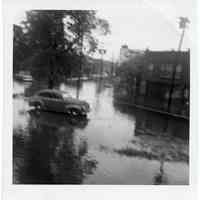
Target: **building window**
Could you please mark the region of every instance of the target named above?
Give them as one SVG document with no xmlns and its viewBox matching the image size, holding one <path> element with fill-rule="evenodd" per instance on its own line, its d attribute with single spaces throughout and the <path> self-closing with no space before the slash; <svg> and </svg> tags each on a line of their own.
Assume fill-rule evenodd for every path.
<svg viewBox="0 0 200 200">
<path fill-rule="evenodd" d="M 154 65 L 152 64 L 151 63 L 148 67 L 149 71 L 153 71 L 154 69 Z"/>
<path fill-rule="evenodd" d="M 182 72 L 182 66 L 180 65 L 178 65 L 176 69 L 177 74 L 178 73 Z"/>
<path fill-rule="evenodd" d="M 171 78 L 172 76 L 173 71 L 173 67 L 172 64 L 161 64 L 160 72 L 161 74 L 159 75 L 163 78 Z"/>
<path fill-rule="evenodd" d="M 189 99 L 189 89 L 187 87 L 184 91 L 184 97 L 187 99 Z"/>
<path fill-rule="evenodd" d="M 144 79 L 142 82 L 141 80 L 140 89 L 140 94 L 143 95 L 146 93 L 146 81 Z"/>
<path fill-rule="evenodd" d="M 171 75 L 172 73 L 172 68 L 173 68 L 171 64 L 167 64 L 166 67 L 166 72 Z"/>
<path fill-rule="evenodd" d="M 179 63 L 179 65 L 177 65 L 176 70 L 176 79 L 180 79 L 181 77 L 182 71 L 182 67 Z"/>
</svg>

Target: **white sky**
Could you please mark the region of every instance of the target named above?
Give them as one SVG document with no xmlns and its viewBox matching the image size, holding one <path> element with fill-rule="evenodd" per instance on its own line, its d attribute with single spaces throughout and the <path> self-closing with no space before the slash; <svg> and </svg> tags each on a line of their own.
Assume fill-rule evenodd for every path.
<svg viewBox="0 0 200 200">
<path fill-rule="evenodd" d="M 119 50 L 122 44 L 126 44 L 132 49 L 146 49 L 147 47 L 152 50 L 169 50 L 178 48 L 178 44 L 180 37 L 180 31 L 178 27 L 178 16 L 188 17 L 191 22 L 187 31 L 184 38 L 182 49 L 186 49 L 191 47 L 191 27 L 194 25 L 193 20 L 195 17 L 195 0 L 126 0 L 108 4 L 106 1 L 99 7 L 97 15 L 101 17 L 108 20 L 111 28 L 111 34 L 108 36 L 98 36 L 98 38 L 101 42 L 100 46 L 108 51 L 104 57 L 107 59 L 112 59 L 113 56 L 115 60 L 119 57 Z M 20 21 L 23 18 L 24 14 L 22 13 L 16 18 L 16 22 Z M 94 54 L 95 57 L 101 57 L 97 54 Z"/>
<path fill-rule="evenodd" d="M 120 8 L 114 12 L 112 12 L 108 9 L 100 10 L 98 14 L 106 19 L 110 22 L 112 34 L 109 36 L 102 38 L 104 45 L 108 52 L 107 57 L 111 58 L 113 52 L 115 59 L 119 54 L 119 50 L 121 45 L 126 44 L 132 49 L 144 49 L 148 48 L 154 50 L 169 50 L 178 48 L 178 44 L 180 37 L 180 30 L 178 26 L 178 17 L 181 16 L 188 17 L 191 22 L 187 31 L 184 38 L 182 49 L 190 48 L 191 38 L 191 31 L 190 29 L 193 24 L 192 23 L 194 8 L 194 2 L 191 0 L 158 0 L 138 1 L 134 0 L 135 3 L 130 4 L 132 5 L 127 4 L 127 7 L 123 9 Z"/>
</svg>

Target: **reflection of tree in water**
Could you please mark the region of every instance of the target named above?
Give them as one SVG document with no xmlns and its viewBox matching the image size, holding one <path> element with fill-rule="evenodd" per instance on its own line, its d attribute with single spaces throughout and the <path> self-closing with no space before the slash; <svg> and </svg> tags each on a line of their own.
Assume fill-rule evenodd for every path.
<svg viewBox="0 0 200 200">
<path fill-rule="evenodd" d="M 100 96 L 101 94 L 104 89 L 105 89 L 104 84 L 104 80 L 103 79 L 99 79 L 98 81 L 97 79 L 96 86 L 96 95 L 95 96 L 96 98 L 94 110 L 97 112 L 99 110 L 100 106 L 100 99 L 101 101 Z"/>
<path fill-rule="evenodd" d="M 163 153 L 161 153 L 160 158 L 160 165 L 159 172 L 155 174 L 154 179 L 153 181 L 155 185 L 167 184 L 167 178 L 165 173 L 164 170 L 165 154 Z"/>
<path fill-rule="evenodd" d="M 24 144 L 24 151 L 22 157 L 24 157 L 24 163 L 16 173 L 18 173 L 19 183 L 40 184 L 53 184 L 57 183 L 62 184 L 78 184 L 82 183 L 83 179 L 88 173 L 92 173 L 95 168 L 97 163 L 93 160 L 89 160 L 86 156 L 87 152 L 87 143 L 84 139 L 78 144 L 75 143 L 74 127 L 70 125 L 63 115 L 54 114 L 46 113 L 42 113 L 38 114 L 37 116 L 35 112 L 30 114 L 30 118 L 28 130 L 29 130 L 29 135 L 28 139 Z M 17 146 L 22 144 L 18 142 L 16 142 L 18 139 L 18 135 L 15 135 L 14 140 L 14 153 L 16 149 L 21 149 Z"/>
<path fill-rule="evenodd" d="M 20 170 L 24 165 L 24 150 L 25 139 L 27 139 L 23 136 L 25 135 L 21 135 L 22 129 L 14 129 L 13 134 L 14 134 L 13 137 L 13 183 L 19 183 L 19 179 Z"/>
<path fill-rule="evenodd" d="M 81 88 L 82 90 L 82 85 L 83 85 L 81 80 L 80 79 L 75 82 L 77 82 L 76 85 L 76 98 L 79 99 Z"/>
<path fill-rule="evenodd" d="M 141 134 L 158 135 L 166 135 L 171 136 L 175 138 L 180 138 L 186 140 L 188 140 L 189 136 L 189 121 L 184 119 L 166 115 L 167 114 L 156 113 L 158 112 L 149 111 L 132 106 L 123 102 L 114 101 L 114 105 L 115 109 L 120 111 L 122 113 L 127 114 L 134 117 L 136 122 L 135 133 L 136 134 Z"/>
<path fill-rule="evenodd" d="M 184 135 L 179 136 L 175 132 L 180 132 L 183 134 L 183 129 L 187 127 L 187 123 L 183 120 L 170 118 L 170 124 L 169 128 L 171 132 L 168 135 L 163 133 L 163 129 L 165 128 L 165 122 L 167 117 L 154 113 L 141 110 L 127 105 L 114 103 L 115 108 L 119 110 L 123 113 L 130 115 L 135 116 L 136 124 L 132 140 L 131 140 L 129 145 L 123 148 L 119 149 L 115 149 L 115 152 L 121 155 L 132 157 L 137 157 L 150 160 L 156 160 L 159 165 L 158 172 L 154 174 L 153 181 L 154 184 L 168 184 L 167 175 L 164 169 L 164 162 L 182 162 L 189 163 L 189 149 L 188 140 L 183 139 Z"/>
<path fill-rule="evenodd" d="M 104 80 L 103 79 L 99 79 L 98 81 L 97 79 L 96 86 L 96 95 L 98 95 L 105 89 L 104 84 Z"/>
</svg>

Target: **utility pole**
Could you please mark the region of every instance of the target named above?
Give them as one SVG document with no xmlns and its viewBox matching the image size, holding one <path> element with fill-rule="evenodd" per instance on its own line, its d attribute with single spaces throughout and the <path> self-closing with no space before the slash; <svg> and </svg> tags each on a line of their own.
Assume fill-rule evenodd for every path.
<svg viewBox="0 0 200 200">
<path fill-rule="evenodd" d="M 76 98 L 79 99 L 79 94 L 81 81 L 82 69 L 83 59 L 82 61 L 83 57 L 83 34 L 81 31 L 80 36 L 80 47 L 79 51 L 80 49 L 79 55 L 80 53 L 79 66 L 79 70 L 77 83 L 77 87 Z"/>
<path fill-rule="evenodd" d="M 106 52 L 106 50 L 104 49 L 99 49 L 99 52 L 101 56 L 101 68 L 100 75 L 102 78 L 103 72 L 103 56 Z"/>
<path fill-rule="evenodd" d="M 169 97 L 167 109 L 167 112 L 170 112 L 170 107 L 171 107 L 173 91 L 175 86 L 176 73 L 176 69 L 179 61 L 179 55 L 180 57 L 179 53 L 181 53 L 181 49 L 182 45 L 185 32 L 185 30 L 187 27 L 187 23 L 189 23 L 190 22 L 188 18 L 186 17 L 179 17 L 179 28 L 182 29 L 182 33 L 180 39 L 178 47 L 177 55 L 174 55 L 175 57 L 174 61 L 172 77 L 172 81 L 169 93 Z"/>
<path fill-rule="evenodd" d="M 114 56 L 112 52 L 112 64 L 111 73 L 111 77 L 115 76 L 114 75 Z"/>
</svg>

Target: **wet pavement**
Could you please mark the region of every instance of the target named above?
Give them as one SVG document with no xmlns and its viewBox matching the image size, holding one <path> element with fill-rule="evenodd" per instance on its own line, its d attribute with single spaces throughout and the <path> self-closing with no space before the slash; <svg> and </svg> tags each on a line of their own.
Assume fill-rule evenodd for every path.
<svg viewBox="0 0 200 200">
<path fill-rule="evenodd" d="M 189 123 L 187 120 L 169 117 L 160 114 L 144 111 L 130 106 L 124 105 L 114 100 L 113 93 L 113 88 L 107 86 L 104 82 L 86 81 L 81 84 L 78 94 L 79 98 L 87 101 L 91 107 L 91 111 L 86 119 L 72 119 L 63 114 L 45 112 L 41 112 L 30 110 L 26 98 L 32 95 L 36 91 L 47 86 L 42 84 L 28 82 L 26 83 L 14 81 L 13 108 L 14 115 L 13 124 L 13 183 L 18 184 L 137 184 L 169 184 L 182 185 L 189 184 L 189 146 L 188 142 L 189 132 Z M 59 89 L 69 92 L 72 96 L 77 97 L 76 84 L 67 84 L 61 83 Z"/>
</svg>

